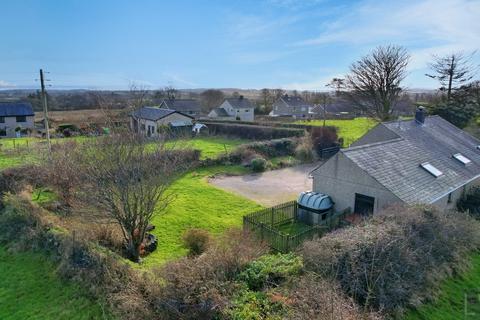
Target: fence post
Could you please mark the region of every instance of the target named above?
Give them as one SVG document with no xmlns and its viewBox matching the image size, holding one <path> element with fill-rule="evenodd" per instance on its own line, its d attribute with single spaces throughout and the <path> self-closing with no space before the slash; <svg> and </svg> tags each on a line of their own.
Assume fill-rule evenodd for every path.
<svg viewBox="0 0 480 320">
<path fill-rule="evenodd" d="M 273 227 L 274 223 L 274 210 L 272 207 L 271 212 L 271 227 Z"/>
</svg>

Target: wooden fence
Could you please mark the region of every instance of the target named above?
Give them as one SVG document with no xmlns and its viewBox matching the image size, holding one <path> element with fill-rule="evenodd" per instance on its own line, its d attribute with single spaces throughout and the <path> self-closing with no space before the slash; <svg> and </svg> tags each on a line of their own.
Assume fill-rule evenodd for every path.
<svg viewBox="0 0 480 320">
<path fill-rule="evenodd" d="M 337 213 L 322 221 L 323 224 L 311 226 L 295 234 L 287 234 L 280 231 L 278 227 L 285 224 L 296 222 L 298 217 L 298 203 L 295 201 L 291 201 L 270 208 L 251 213 L 243 217 L 243 225 L 244 229 L 252 232 L 258 236 L 260 240 L 268 243 L 272 249 L 285 253 L 295 249 L 306 240 L 314 238 L 316 236 L 320 237 L 327 232 L 342 225 L 343 224 L 346 213 Z"/>
</svg>

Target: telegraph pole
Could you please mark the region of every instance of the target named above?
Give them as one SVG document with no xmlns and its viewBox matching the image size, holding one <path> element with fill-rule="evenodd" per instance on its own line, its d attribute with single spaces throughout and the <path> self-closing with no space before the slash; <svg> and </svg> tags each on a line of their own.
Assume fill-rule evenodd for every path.
<svg viewBox="0 0 480 320">
<path fill-rule="evenodd" d="M 40 69 L 40 74 L 41 90 L 43 107 L 44 119 L 44 124 L 46 132 L 46 136 L 47 140 L 48 148 L 49 153 L 51 153 L 51 145 L 49 129 L 48 116 L 48 112 L 47 97 L 45 89 L 44 78 L 44 74 L 42 69 Z"/>
</svg>

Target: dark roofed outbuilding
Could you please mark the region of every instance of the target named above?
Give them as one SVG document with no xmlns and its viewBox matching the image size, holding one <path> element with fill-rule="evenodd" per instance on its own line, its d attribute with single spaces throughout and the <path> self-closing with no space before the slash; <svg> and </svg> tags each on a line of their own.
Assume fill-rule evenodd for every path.
<svg viewBox="0 0 480 320">
<path fill-rule="evenodd" d="M 199 102 L 197 100 L 193 99 L 167 99 L 162 101 L 160 107 L 177 111 L 181 112 L 185 114 L 194 115 L 199 115 L 201 112 L 201 106 Z"/>
</svg>

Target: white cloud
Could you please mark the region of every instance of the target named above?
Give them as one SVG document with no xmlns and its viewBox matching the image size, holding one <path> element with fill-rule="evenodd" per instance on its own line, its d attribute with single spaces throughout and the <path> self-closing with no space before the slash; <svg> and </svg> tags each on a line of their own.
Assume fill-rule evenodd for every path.
<svg viewBox="0 0 480 320">
<path fill-rule="evenodd" d="M 355 45 L 376 45 L 384 43 L 401 44 L 411 49 L 412 58 L 411 69 L 424 68 L 425 62 L 431 59 L 431 54 L 443 54 L 458 51 L 472 51 L 480 47 L 480 1 L 458 0 L 426 0 L 412 2 L 408 1 L 390 2 L 366 1 L 352 8 L 350 12 L 332 22 L 325 24 L 324 30 L 319 36 L 301 41 L 294 45 L 299 46 L 325 45 L 329 44 L 340 43 Z"/>
<path fill-rule="evenodd" d="M 0 88 L 8 89 L 9 88 L 15 88 L 16 86 L 15 84 L 8 82 L 4 80 L 0 80 Z"/>
</svg>

